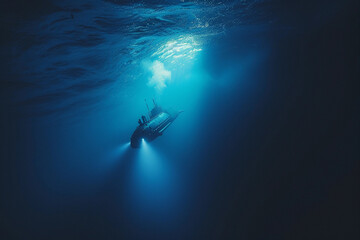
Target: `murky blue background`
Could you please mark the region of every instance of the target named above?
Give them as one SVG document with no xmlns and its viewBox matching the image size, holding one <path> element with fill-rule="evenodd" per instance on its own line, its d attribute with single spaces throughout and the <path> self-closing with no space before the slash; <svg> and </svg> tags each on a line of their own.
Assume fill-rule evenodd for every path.
<svg viewBox="0 0 360 240">
<path fill-rule="evenodd" d="M 88 1 L 38 1 L 38 6 L 9 4 L 9 12 L 4 10 L 2 28 L 5 38 L 1 41 L 2 66 L 2 149 L 2 222 L 6 239 L 244 239 L 288 239 L 295 236 L 305 236 L 312 231 L 320 238 L 328 235 L 314 227 L 317 220 L 322 227 L 338 225 L 351 233 L 353 225 L 322 221 L 317 218 L 308 227 L 307 222 L 315 216 L 323 216 L 328 206 L 343 206 L 343 211 L 335 212 L 337 219 L 343 217 L 352 219 L 353 202 L 329 201 L 330 196 L 351 194 L 354 187 L 344 188 L 344 180 L 354 182 L 355 158 L 359 156 L 354 140 L 355 106 L 345 104 L 356 100 L 355 84 L 348 88 L 344 82 L 355 77 L 350 54 L 357 39 L 349 38 L 355 29 L 341 25 L 354 20 L 347 10 L 352 3 L 327 2 L 295 4 L 264 0 L 222 1 Z M 145 98 L 150 105 L 153 97 L 162 107 L 185 110 L 161 137 L 137 150 L 129 148 L 129 139 L 137 124 L 137 119 L 146 112 Z M 340 166 L 334 163 L 344 161 Z"/>
</svg>

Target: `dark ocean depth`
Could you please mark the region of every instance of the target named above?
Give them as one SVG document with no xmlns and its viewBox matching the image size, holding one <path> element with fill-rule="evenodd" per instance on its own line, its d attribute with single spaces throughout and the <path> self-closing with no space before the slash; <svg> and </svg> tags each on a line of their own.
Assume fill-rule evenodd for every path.
<svg viewBox="0 0 360 240">
<path fill-rule="evenodd" d="M 75 1 L 17 0 L 1 2 L 0 79 L 1 109 L 0 144 L 0 239 L 357 239 L 359 235 L 359 26 L 359 4 L 355 1 L 290 1 L 265 0 L 217 1 L 157 0 L 151 1 L 83 0 Z M 140 116 L 147 113 L 145 99 L 151 108 L 153 99 L 164 108 L 184 111 L 159 138 L 136 149 L 130 148 L 130 137 L 137 126 Z"/>
</svg>

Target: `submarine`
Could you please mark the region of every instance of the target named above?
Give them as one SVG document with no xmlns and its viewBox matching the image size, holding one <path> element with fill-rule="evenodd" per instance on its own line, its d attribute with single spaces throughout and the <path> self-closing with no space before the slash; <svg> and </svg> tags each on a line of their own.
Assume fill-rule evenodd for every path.
<svg viewBox="0 0 360 240">
<path fill-rule="evenodd" d="M 183 111 L 171 111 L 163 110 L 162 107 L 158 106 L 154 99 L 153 100 L 154 108 L 150 111 L 145 99 L 145 101 L 148 112 L 149 117 L 142 115 L 138 122 L 138 126 L 135 130 L 131 137 L 131 148 L 139 148 L 142 140 L 149 142 L 153 141 L 159 136 L 163 135 L 164 130 L 168 128 L 174 121 Z"/>
</svg>

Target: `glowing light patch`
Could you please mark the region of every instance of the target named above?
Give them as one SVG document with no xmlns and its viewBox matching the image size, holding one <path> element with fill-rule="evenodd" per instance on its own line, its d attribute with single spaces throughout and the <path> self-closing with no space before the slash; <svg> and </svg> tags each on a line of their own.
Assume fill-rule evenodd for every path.
<svg viewBox="0 0 360 240">
<path fill-rule="evenodd" d="M 165 69 L 164 64 L 161 62 L 156 60 L 156 61 L 153 62 L 150 68 L 152 75 L 148 82 L 148 86 L 152 86 L 156 88 L 157 90 L 161 90 L 165 87 L 167 82 L 171 81 L 171 72 Z"/>
<path fill-rule="evenodd" d="M 151 76 L 148 80 L 147 85 L 154 88 L 159 91 L 163 90 L 172 80 L 172 75 L 176 75 L 179 71 L 183 71 L 194 63 L 194 60 L 197 55 L 202 49 L 199 42 L 195 41 L 194 36 L 181 36 L 175 40 L 171 40 L 167 42 L 163 45 L 158 48 L 159 49 L 150 56 L 152 61 L 150 65 L 146 65 L 151 72 Z"/>
<path fill-rule="evenodd" d="M 199 43 L 191 36 L 182 36 L 178 38 L 179 39 L 169 41 L 158 49 L 155 53 L 152 54 L 152 57 L 156 56 L 160 58 L 158 59 L 164 60 L 168 60 L 166 59 L 172 58 L 174 58 L 170 60 L 179 59 L 192 59 L 194 58 L 196 53 L 202 50 Z"/>
</svg>

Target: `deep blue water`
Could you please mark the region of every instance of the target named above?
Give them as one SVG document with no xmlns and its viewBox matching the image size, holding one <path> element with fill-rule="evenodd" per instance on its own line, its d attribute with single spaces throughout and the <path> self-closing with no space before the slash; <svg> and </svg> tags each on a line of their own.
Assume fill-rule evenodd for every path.
<svg viewBox="0 0 360 240">
<path fill-rule="evenodd" d="M 357 30 L 349 23 L 355 19 L 354 3 L 284 3 L 266 0 L 220 1 L 88 1 L 38 1 L 38 6 L 20 1 L 3 14 L 2 28 L 5 38 L 1 41 L 2 81 L 2 180 L 1 222 L 5 239 L 266 239 L 302 238 L 311 233 L 319 238 L 333 234 L 318 230 L 339 226 L 338 232 L 354 233 L 355 222 L 341 224 L 335 220 L 323 220 L 333 205 L 342 209 L 331 213 L 337 218 L 355 219 L 354 206 L 357 198 L 349 197 L 355 188 L 358 153 L 354 133 L 357 129 L 356 85 L 350 81 L 358 77 L 358 66 L 354 62 Z M 185 110 L 161 137 L 137 150 L 129 148 L 130 137 L 137 125 L 137 119 L 146 112 L 145 98 L 150 104 L 153 97 L 162 107 Z M 335 198 L 339 194 L 344 196 L 344 201 Z"/>
</svg>

